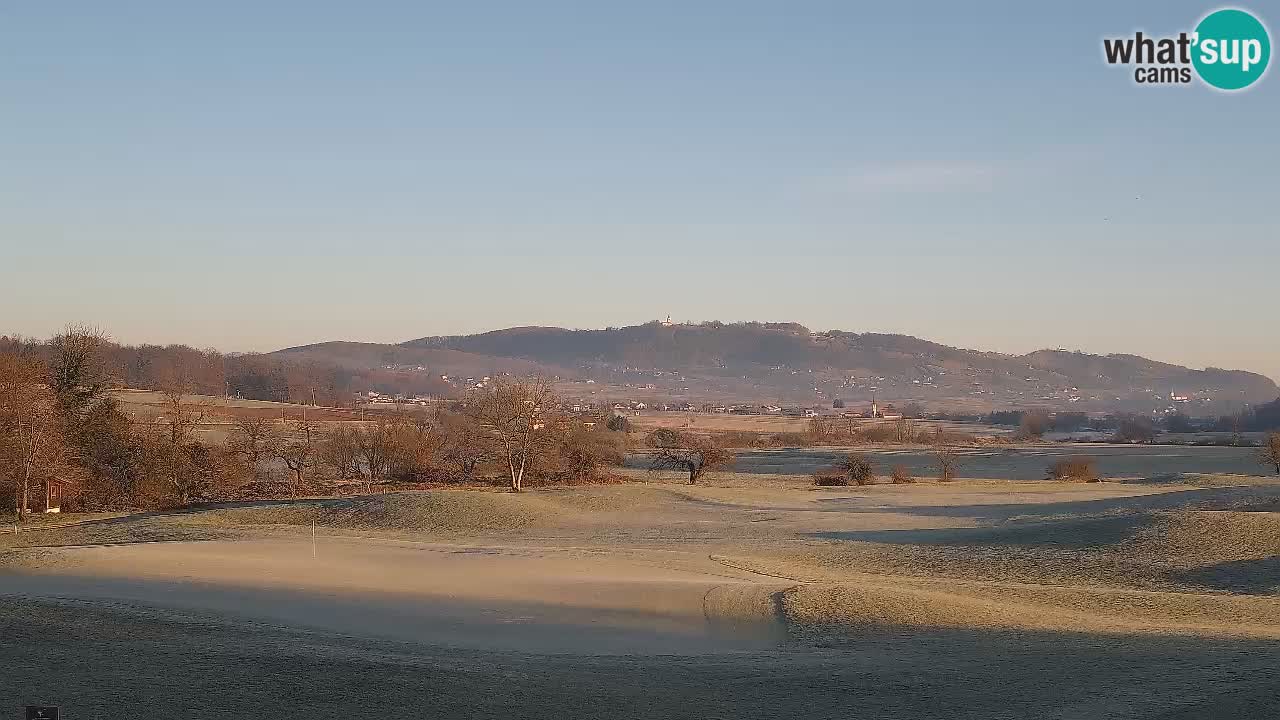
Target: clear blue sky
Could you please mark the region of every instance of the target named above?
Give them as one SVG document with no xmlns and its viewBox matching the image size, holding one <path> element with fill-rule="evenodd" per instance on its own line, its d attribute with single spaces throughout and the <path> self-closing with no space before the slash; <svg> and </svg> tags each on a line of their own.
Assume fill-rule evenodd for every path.
<svg viewBox="0 0 1280 720">
<path fill-rule="evenodd" d="M 1280 334 L 1274 333 L 1280 220 L 1280 79 L 1274 71 L 1246 94 L 1224 95 L 1200 86 L 1143 89 L 1101 59 L 1101 37 L 1187 30 L 1214 5 L 1179 2 L 994 3 L 714 2 L 117 2 L 10 2 L 0 9 L 0 331 L 45 336 L 68 321 L 95 322 L 123 341 L 180 342 L 229 350 L 260 350 L 329 339 L 390 341 L 527 324 L 591 327 L 637 323 L 655 318 L 798 321 L 817 329 L 901 332 L 968 347 L 1013 352 L 1060 346 L 1098 352 L 1133 352 L 1180 363 L 1248 368 L 1280 377 Z M 1275 29 L 1280 9 L 1252 6 Z"/>
</svg>

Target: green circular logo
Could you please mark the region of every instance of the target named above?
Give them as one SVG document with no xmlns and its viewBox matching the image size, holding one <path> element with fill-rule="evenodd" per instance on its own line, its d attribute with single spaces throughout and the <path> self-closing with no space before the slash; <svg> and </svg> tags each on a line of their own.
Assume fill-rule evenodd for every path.
<svg viewBox="0 0 1280 720">
<path fill-rule="evenodd" d="M 1229 91 L 1243 89 L 1253 84 L 1265 73 L 1270 57 L 1270 38 L 1264 25 L 1250 13 L 1237 9 L 1220 9 L 1206 16 L 1196 27 L 1192 62 L 1202 81 L 1216 88 Z"/>
</svg>

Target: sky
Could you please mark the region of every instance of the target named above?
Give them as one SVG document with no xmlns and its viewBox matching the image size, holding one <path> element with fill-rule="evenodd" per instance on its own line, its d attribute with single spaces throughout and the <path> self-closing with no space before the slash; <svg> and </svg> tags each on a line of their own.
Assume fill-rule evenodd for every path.
<svg viewBox="0 0 1280 720">
<path fill-rule="evenodd" d="M 1280 77 L 1273 71 L 1247 92 L 1226 94 L 1201 86 L 1141 87 L 1129 70 L 1104 64 L 1101 38 L 1189 31 L 1214 5 L 1176 1 L 1041 3 L 878 3 L 733 0 L 621 2 L 136 2 L 0 2 L 0 332 L 44 337 L 70 322 L 94 323 L 122 342 L 178 343 L 251 352 L 333 339 L 386 342 L 523 325 L 603 328 L 658 319 L 796 321 L 816 330 L 899 332 L 963 347 L 1017 353 L 1045 347 L 1134 353 L 1181 364 L 1251 369 L 1280 379 L 1280 336 L 1272 330 L 1279 260 Z M 1278 28 L 1280 7 L 1257 2 L 1255 13 Z"/>
</svg>

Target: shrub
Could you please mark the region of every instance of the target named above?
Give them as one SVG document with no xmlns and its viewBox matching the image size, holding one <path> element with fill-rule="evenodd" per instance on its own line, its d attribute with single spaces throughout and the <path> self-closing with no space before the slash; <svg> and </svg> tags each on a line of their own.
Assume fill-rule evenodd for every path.
<svg viewBox="0 0 1280 720">
<path fill-rule="evenodd" d="M 860 485 L 867 485 L 875 483 L 874 463 L 868 456 L 863 453 L 854 452 L 849 454 L 845 457 L 841 466 L 848 478 L 851 484 Z"/>
<path fill-rule="evenodd" d="M 744 448 L 758 448 L 769 447 L 769 437 L 765 434 L 743 431 L 733 431 L 729 432 L 717 433 L 713 436 L 721 447 Z"/>
<path fill-rule="evenodd" d="M 1050 479 L 1059 481 L 1082 482 L 1098 482 L 1095 466 L 1095 461 L 1092 457 L 1076 456 L 1062 458 L 1052 462 L 1048 468 Z"/>
<path fill-rule="evenodd" d="M 813 445 L 813 439 L 808 433 L 784 432 L 774 433 L 771 438 L 773 447 L 808 447 Z"/>
<path fill-rule="evenodd" d="M 1155 426 L 1149 418 L 1133 415 L 1121 418 L 1113 440 L 1122 443 L 1153 443 L 1156 436 Z"/>
<path fill-rule="evenodd" d="M 831 487 L 848 486 L 850 483 L 849 477 L 843 470 L 836 468 L 828 468 L 817 471 L 813 474 L 815 485 L 822 487 Z"/>
<path fill-rule="evenodd" d="M 906 466 L 898 464 L 891 469 L 890 477 L 892 484 L 911 484 L 916 482 L 914 477 L 910 473 Z"/>
<path fill-rule="evenodd" d="M 580 426 L 571 430 L 561 438 L 557 450 L 560 471 L 558 475 L 580 483 L 590 481 L 600 476 L 603 469 L 608 466 L 621 465 L 624 460 L 622 440 L 617 434 L 594 431 Z"/>
<path fill-rule="evenodd" d="M 1047 412 L 1039 410 L 1023 412 L 1018 433 L 1019 437 L 1023 439 L 1036 440 L 1041 439 L 1052 424 L 1052 419 Z"/>
</svg>

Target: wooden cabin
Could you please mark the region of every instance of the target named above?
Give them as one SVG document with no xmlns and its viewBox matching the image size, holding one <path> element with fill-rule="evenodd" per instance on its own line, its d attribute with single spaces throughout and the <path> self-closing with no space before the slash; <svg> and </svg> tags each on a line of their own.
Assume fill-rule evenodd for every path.
<svg viewBox="0 0 1280 720">
<path fill-rule="evenodd" d="M 66 491 L 72 484 L 70 481 L 54 478 L 46 482 L 45 503 L 44 513 L 57 513 L 61 511 L 61 505 L 63 497 Z"/>
</svg>

